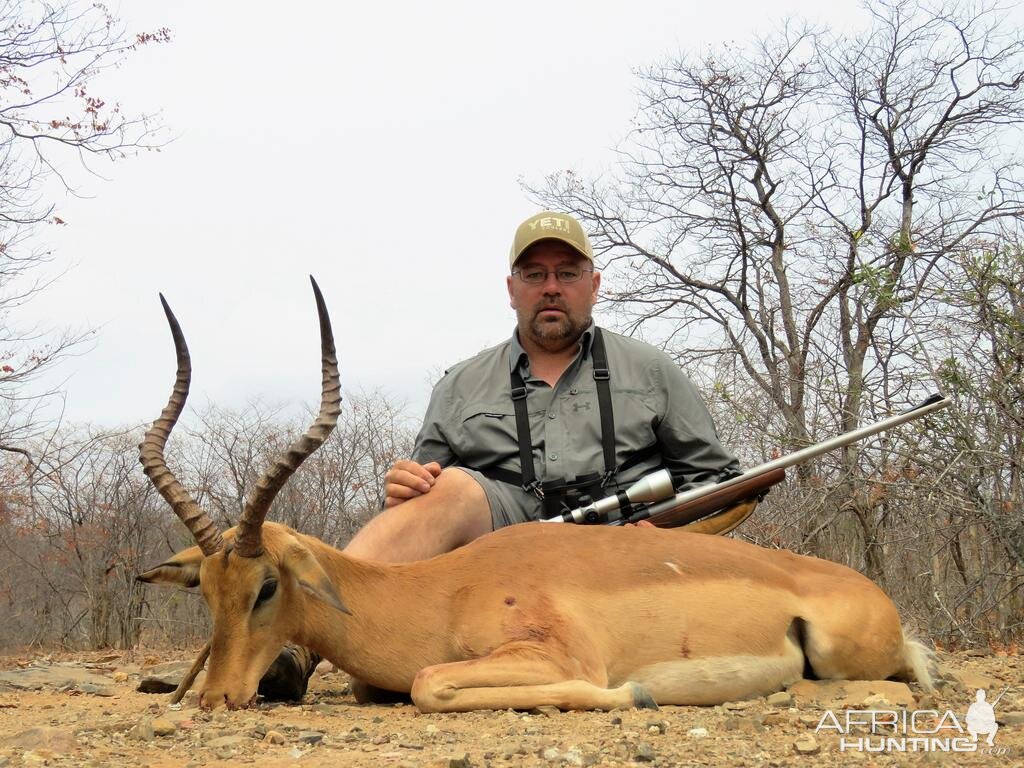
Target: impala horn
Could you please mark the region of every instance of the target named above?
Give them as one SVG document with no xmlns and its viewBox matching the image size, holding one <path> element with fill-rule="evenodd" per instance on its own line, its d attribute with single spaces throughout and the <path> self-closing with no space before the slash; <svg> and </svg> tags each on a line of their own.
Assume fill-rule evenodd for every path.
<svg viewBox="0 0 1024 768">
<path fill-rule="evenodd" d="M 243 557 L 259 557 L 263 551 L 261 535 L 261 528 L 271 505 L 278 492 L 306 458 L 319 448 L 335 427 L 340 411 L 341 399 L 338 366 L 329 315 L 319 287 L 311 275 L 311 281 L 316 301 L 320 328 L 322 367 L 322 390 L 320 411 L 316 419 L 304 435 L 291 444 L 286 451 L 257 482 L 253 492 L 247 500 L 237 527 L 234 552 Z"/>
<path fill-rule="evenodd" d="M 165 444 L 184 407 L 190 386 L 191 366 L 188 348 L 179 324 L 165 299 L 161 293 L 160 299 L 169 324 L 176 351 L 177 371 L 175 382 L 169 401 L 159 417 L 147 431 L 139 448 L 139 456 L 144 472 L 188 529 L 205 556 L 209 556 L 221 550 L 224 546 L 220 531 L 168 468 L 164 456 Z"/>
</svg>

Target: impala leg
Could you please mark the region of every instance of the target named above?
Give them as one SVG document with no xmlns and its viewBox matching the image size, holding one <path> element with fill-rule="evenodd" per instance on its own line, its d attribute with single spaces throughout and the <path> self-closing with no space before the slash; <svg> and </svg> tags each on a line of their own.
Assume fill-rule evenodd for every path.
<svg viewBox="0 0 1024 768">
<path fill-rule="evenodd" d="M 614 689 L 608 689 L 591 680 L 570 677 L 564 670 L 572 664 L 560 663 L 550 650 L 540 645 L 516 643 L 499 649 L 480 659 L 435 665 L 421 669 L 412 686 L 412 700 L 422 712 L 453 712 L 492 709 L 530 709 L 541 706 L 553 706 L 563 710 L 611 710 L 635 707 L 657 709 L 656 705 L 640 684 L 628 683 Z"/>
</svg>

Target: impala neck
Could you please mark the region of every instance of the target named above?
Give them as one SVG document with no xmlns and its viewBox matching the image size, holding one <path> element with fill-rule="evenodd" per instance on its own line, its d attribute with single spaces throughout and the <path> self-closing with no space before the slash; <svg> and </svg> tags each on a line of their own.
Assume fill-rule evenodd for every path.
<svg viewBox="0 0 1024 768">
<path fill-rule="evenodd" d="M 407 690 L 419 669 L 427 665 L 426 659 L 444 657 L 445 633 L 437 631 L 438 618 L 445 615 L 442 607 L 450 590 L 444 587 L 446 579 L 426 562 L 393 565 L 354 559 L 316 539 L 299 534 L 302 540 L 323 567 L 352 615 L 347 615 L 328 606 L 315 598 L 305 595 L 304 621 L 296 640 L 363 681 L 392 690 Z"/>
</svg>

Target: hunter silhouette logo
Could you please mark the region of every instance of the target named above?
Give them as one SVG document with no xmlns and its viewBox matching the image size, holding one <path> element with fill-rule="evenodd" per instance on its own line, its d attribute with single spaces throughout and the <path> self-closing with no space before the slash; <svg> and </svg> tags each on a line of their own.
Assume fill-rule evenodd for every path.
<svg viewBox="0 0 1024 768">
<path fill-rule="evenodd" d="M 976 743 L 979 735 L 987 735 L 987 746 L 994 746 L 994 738 L 999 726 L 996 721 L 994 707 L 1009 689 L 1007 686 L 991 704 L 986 701 L 986 692 L 982 689 L 976 690 L 976 700 L 969 707 L 965 717 L 966 729 Z"/>
<path fill-rule="evenodd" d="M 847 710 L 837 713 L 827 709 L 817 726 L 816 732 L 836 732 L 840 737 L 840 751 L 891 752 L 972 752 L 990 754 L 1007 754 L 1007 749 L 995 746 L 995 737 L 998 727 L 995 717 L 995 707 L 1010 688 L 1006 687 L 991 703 L 986 700 L 986 690 L 976 689 L 975 697 L 962 720 L 951 710 Z M 986 737 L 984 743 L 979 743 L 979 736 Z"/>
</svg>

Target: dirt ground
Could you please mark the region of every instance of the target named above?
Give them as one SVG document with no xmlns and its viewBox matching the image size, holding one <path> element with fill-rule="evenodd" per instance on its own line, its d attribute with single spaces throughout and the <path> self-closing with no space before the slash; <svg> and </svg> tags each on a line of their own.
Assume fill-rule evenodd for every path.
<svg viewBox="0 0 1024 768">
<path fill-rule="evenodd" d="M 135 691 L 148 666 L 173 659 L 190 661 L 188 654 L 99 653 L 0 657 L 0 768 L 27 765 L 110 766 L 215 766 L 257 763 L 261 766 L 440 766 L 444 768 L 499 766 L 701 766 L 892 765 L 1015 766 L 1024 764 L 1024 662 L 1015 654 L 976 652 L 939 655 L 945 685 L 932 695 L 894 683 L 823 684 L 798 683 L 785 695 L 715 707 L 663 707 L 660 711 L 578 712 L 537 711 L 423 715 L 410 705 L 357 705 L 351 696 L 347 675 L 321 665 L 302 704 L 257 704 L 254 709 L 208 714 L 197 709 L 193 694 L 177 709 L 168 709 L 169 694 L 143 694 Z M 861 725 L 842 735 L 836 729 L 846 710 L 910 711 L 935 710 L 918 722 L 948 726 L 934 735 L 961 737 L 944 710 L 950 710 L 961 725 L 978 688 L 986 689 L 990 701 L 1008 687 L 995 709 L 1000 728 L 989 751 L 982 736 L 979 751 L 953 754 L 932 751 L 871 753 L 859 748 L 861 737 L 883 743 Z M 80 677 L 57 686 L 35 683 L 36 691 L 14 680 L 69 671 Z M 819 728 L 830 709 L 838 718 Z M 841 751 L 843 737 L 854 742 Z"/>
</svg>

